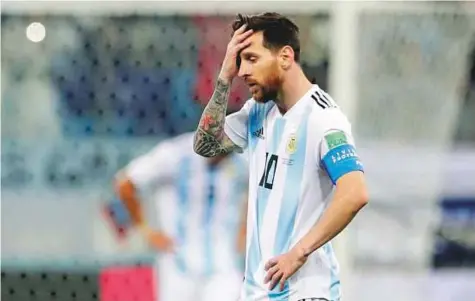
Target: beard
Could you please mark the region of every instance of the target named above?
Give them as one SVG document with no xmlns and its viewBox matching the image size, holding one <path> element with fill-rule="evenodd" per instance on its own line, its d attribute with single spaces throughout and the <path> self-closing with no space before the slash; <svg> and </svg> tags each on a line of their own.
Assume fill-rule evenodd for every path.
<svg viewBox="0 0 475 301">
<path fill-rule="evenodd" d="M 255 101 L 261 103 L 268 103 L 266 102 L 272 101 L 276 99 L 278 93 L 278 89 L 276 87 L 270 86 L 262 86 L 258 85 L 260 86 L 255 86 L 253 91 L 252 92 L 252 96 Z"/>
<path fill-rule="evenodd" d="M 271 76 L 268 76 L 266 83 L 261 84 L 257 83 L 251 88 L 251 92 L 253 99 L 257 102 L 262 103 L 266 103 L 270 101 L 275 101 L 278 95 L 278 92 L 281 86 L 281 80 L 279 76 L 275 75 Z"/>
</svg>

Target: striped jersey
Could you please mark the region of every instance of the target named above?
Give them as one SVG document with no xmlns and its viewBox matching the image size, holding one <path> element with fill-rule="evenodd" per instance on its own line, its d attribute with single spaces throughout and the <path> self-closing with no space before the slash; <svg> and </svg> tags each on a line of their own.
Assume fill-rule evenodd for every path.
<svg viewBox="0 0 475 301">
<path fill-rule="evenodd" d="M 278 300 L 286 300 L 295 301 L 308 298 L 324 298 L 328 300 L 339 300 L 340 296 L 339 267 L 330 242 L 311 254 L 306 262 L 287 282 L 282 292 L 277 285 L 271 292 L 263 281 L 265 276 L 264 265 L 269 259 L 289 251 L 310 229 L 317 221 L 331 198 L 334 186 L 339 177 L 350 171 L 363 169 L 355 150 L 350 123 L 330 96 L 315 85 L 288 111 L 282 116 L 274 102 L 259 103 L 251 99 L 247 101 L 241 110 L 226 117 L 225 132 L 234 143 L 248 152 L 249 162 L 249 189 L 245 278 L 241 296 L 243 301 Z"/>
<path fill-rule="evenodd" d="M 242 217 L 241 213 L 244 207 L 247 195 L 247 184 L 248 178 L 246 161 L 239 155 L 230 155 L 214 167 L 210 165 L 208 159 L 195 154 L 193 150 L 193 133 L 188 133 L 161 143 L 146 154 L 132 161 L 125 169 L 126 174 L 138 189 L 141 194 L 152 193 L 161 229 L 172 238 L 177 246 L 175 261 L 178 269 L 188 274 L 200 276 L 205 276 L 215 272 L 228 271 L 232 269 L 239 269 L 239 260 L 236 250 L 237 234 Z"/>
</svg>

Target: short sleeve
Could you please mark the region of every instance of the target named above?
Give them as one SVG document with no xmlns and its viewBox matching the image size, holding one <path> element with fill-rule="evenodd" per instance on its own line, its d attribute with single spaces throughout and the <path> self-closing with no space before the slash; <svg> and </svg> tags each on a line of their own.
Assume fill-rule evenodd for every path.
<svg viewBox="0 0 475 301">
<path fill-rule="evenodd" d="M 348 173 L 354 171 L 360 171 L 364 172 L 363 164 L 357 154 L 354 139 L 351 132 L 351 126 L 344 115 L 340 112 L 337 112 L 333 117 L 326 120 L 331 120 L 326 123 L 320 143 L 317 152 L 317 160 L 329 176 L 333 184 L 335 184 L 339 178 Z"/>
<path fill-rule="evenodd" d="M 247 146 L 248 138 L 247 134 L 248 132 L 248 125 L 249 115 L 252 107 L 254 103 L 254 100 L 250 99 L 243 106 L 240 110 L 227 116 L 226 117 L 224 129 L 225 134 L 230 138 L 232 142 L 244 150 Z"/>
<path fill-rule="evenodd" d="M 177 161 L 176 159 L 178 155 L 176 149 L 171 142 L 162 142 L 149 152 L 131 161 L 126 167 L 124 171 L 126 175 L 132 182 L 136 186 L 141 189 L 147 189 L 154 185 L 162 179 L 172 177 L 174 172 Z"/>
</svg>

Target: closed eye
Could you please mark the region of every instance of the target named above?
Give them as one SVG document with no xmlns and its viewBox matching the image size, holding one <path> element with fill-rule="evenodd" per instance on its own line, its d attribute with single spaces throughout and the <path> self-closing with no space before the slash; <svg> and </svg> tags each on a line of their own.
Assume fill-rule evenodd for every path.
<svg viewBox="0 0 475 301">
<path fill-rule="evenodd" d="M 258 59 L 259 58 L 255 55 L 251 54 L 247 54 L 243 55 L 244 60 L 245 60 L 251 63 L 255 63 Z"/>
</svg>

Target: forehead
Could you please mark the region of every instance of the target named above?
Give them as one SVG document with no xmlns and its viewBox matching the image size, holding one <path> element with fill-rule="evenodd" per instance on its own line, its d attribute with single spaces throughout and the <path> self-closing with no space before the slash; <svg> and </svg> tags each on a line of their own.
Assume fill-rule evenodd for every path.
<svg viewBox="0 0 475 301">
<path fill-rule="evenodd" d="M 247 39 L 251 41 L 250 45 L 242 50 L 241 54 L 243 55 L 251 53 L 261 53 L 265 51 L 269 51 L 269 49 L 265 48 L 263 45 L 263 34 L 262 32 L 258 32 L 253 34 Z"/>
</svg>

